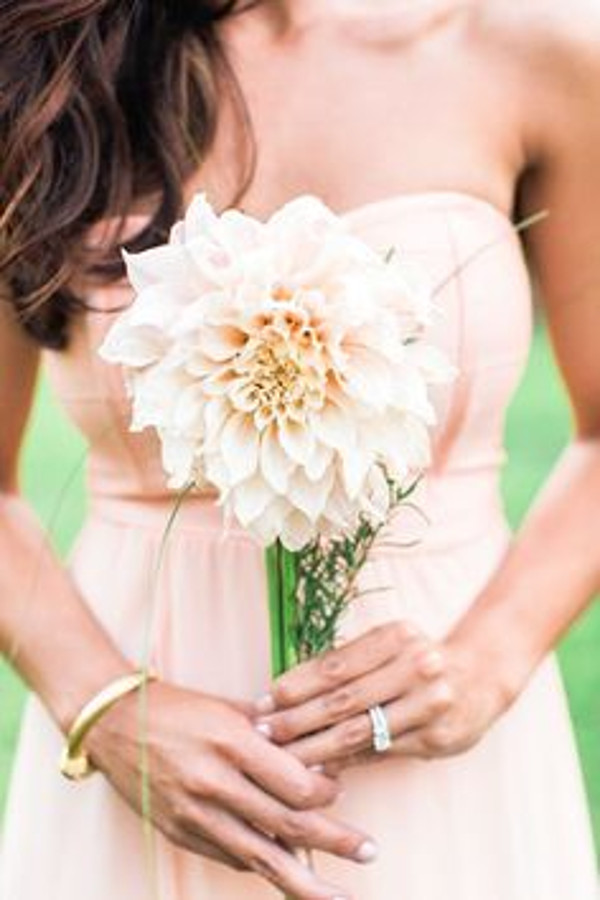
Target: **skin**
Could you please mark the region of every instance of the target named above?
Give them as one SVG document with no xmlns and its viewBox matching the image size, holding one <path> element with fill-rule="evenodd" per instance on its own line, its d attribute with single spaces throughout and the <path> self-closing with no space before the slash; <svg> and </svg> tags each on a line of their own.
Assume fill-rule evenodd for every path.
<svg viewBox="0 0 600 900">
<path fill-rule="evenodd" d="M 325 884 L 293 857 L 285 845 L 317 847 L 350 859 L 373 856 L 365 835 L 328 817 L 324 811 L 339 789 L 329 774 L 371 757 L 367 706 L 384 702 L 396 740 L 392 753 L 430 758 L 463 752 L 476 743 L 519 695 L 535 668 L 588 603 L 599 585 L 600 471 L 600 221 L 593 198 L 600 195 L 600 18 L 594 0 L 575 0 L 565 13 L 558 0 L 474 0 L 466 3 L 444 0 L 405 7 L 401 0 L 386 0 L 374 14 L 372 3 L 272 0 L 225 25 L 223 36 L 249 105 L 260 154 L 255 178 L 243 201 L 245 210 L 263 216 L 299 192 L 313 191 L 340 212 L 389 195 L 440 189 L 473 193 L 508 213 L 516 205 L 521 215 L 548 208 L 551 217 L 528 234 L 528 247 L 573 409 L 574 437 L 495 574 L 454 630 L 436 642 L 407 622 L 394 622 L 281 678 L 253 709 L 158 682 L 148 687 L 150 760 L 155 825 L 178 845 L 236 867 L 253 869 L 299 900 L 351 897 L 347 890 Z M 65 732 L 89 696 L 132 667 L 87 610 L 65 570 L 43 545 L 42 532 L 20 494 L 16 469 L 39 361 L 39 353 L 0 307 L 0 598 L 0 645 Z M 94 763 L 136 810 L 139 806 L 137 698 L 127 696 L 90 732 L 88 747 Z M 238 154 L 230 111 L 225 104 L 216 146 L 188 191 L 204 186 L 215 203 L 226 205 L 236 178 Z M 22 604 L 38 566 L 45 597 Z M 308 767 L 327 764 L 327 775 Z"/>
</svg>

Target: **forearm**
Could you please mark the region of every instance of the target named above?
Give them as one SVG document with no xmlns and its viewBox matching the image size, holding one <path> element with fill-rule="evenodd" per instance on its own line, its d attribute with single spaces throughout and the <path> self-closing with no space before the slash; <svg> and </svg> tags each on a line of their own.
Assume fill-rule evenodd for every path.
<svg viewBox="0 0 600 900">
<path fill-rule="evenodd" d="M 506 686 L 509 696 L 517 694 L 542 658 L 552 649 L 574 620 L 589 604 L 600 587 L 600 439 L 574 442 L 565 452 L 495 574 L 476 601 L 449 636 L 450 644 L 458 643 L 491 660 L 497 657 L 507 680 Z"/>
<path fill-rule="evenodd" d="M 95 692 L 111 680 L 132 668 L 83 602 L 67 572 L 53 554 L 33 513 L 17 495 L 0 493 L 0 652 L 6 655 L 32 690 L 38 694 L 60 727 L 66 730 L 81 707 Z"/>
</svg>

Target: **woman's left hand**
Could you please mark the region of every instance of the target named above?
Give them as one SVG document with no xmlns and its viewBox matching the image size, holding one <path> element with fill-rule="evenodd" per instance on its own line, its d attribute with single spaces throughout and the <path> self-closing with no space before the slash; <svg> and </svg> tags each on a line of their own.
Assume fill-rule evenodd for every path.
<svg viewBox="0 0 600 900">
<path fill-rule="evenodd" d="M 396 755 L 432 758 L 461 753 L 477 743 L 490 726 L 514 699 L 513 692 L 507 688 L 488 655 L 474 652 L 460 640 L 434 641 L 410 623 L 398 621 L 374 629 L 354 641 L 299 666 L 281 677 L 273 684 L 271 693 L 256 703 L 256 726 L 279 745 L 284 745 L 309 766 L 323 765 L 332 772 L 360 762 Z M 384 708 L 393 740 L 393 747 L 386 754 L 376 754 L 373 748 L 373 734 L 368 709 L 378 704 Z"/>
</svg>

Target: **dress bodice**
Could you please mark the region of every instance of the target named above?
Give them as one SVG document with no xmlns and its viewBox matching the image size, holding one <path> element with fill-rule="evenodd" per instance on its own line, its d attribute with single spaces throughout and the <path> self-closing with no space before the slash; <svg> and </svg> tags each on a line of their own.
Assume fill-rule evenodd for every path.
<svg viewBox="0 0 600 900">
<path fill-rule="evenodd" d="M 493 504 L 497 489 L 497 474 L 504 459 L 503 436 L 505 411 L 526 362 L 531 333 L 531 288 L 518 236 L 509 218 L 488 202 L 465 193 L 436 192 L 394 196 L 362 206 L 343 214 L 349 229 L 383 253 L 391 247 L 423 263 L 438 289 L 437 302 L 439 310 L 430 329 L 429 340 L 444 350 L 460 373 L 451 385 L 436 389 L 434 401 L 438 413 L 430 482 L 442 486 L 453 480 L 462 494 L 462 481 L 455 476 L 468 477 Z M 69 350 L 61 353 L 48 352 L 45 365 L 54 388 L 65 410 L 89 443 L 88 483 L 92 498 L 112 497 L 135 500 L 157 499 L 167 494 L 157 439 L 153 432 L 138 434 L 129 432 L 130 406 L 119 369 L 103 362 L 96 351 L 115 314 L 131 301 L 131 291 L 124 283 L 96 290 L 87 298 L 92 309 L 76 321 Z"/>
</svg>

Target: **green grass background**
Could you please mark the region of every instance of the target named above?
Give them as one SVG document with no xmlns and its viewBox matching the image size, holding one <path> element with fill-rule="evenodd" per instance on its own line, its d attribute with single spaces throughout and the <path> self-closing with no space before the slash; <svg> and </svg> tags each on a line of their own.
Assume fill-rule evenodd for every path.
<svg viewBox="0 0 600 900">
<path fill-rule="evenodd" d="M 555 370 L 544 334 L 539 328 L 534 341 L 528 370 L 510 410 L 507 425 L 507 440 L 510 460 L 504 475 L 504 493 L 510 522 L 517 527 L 533 497 L 568 438 L 569 430 L 569 413 L 562 386 Z M 46 387 L 41 384 L 24 454 L 23 467 L 24 484 L 27 495 L 46 524 L 52 519 L 51 529 L 60 551 L 65 553 L 82 518 L 84 507 L 82 476 L 83 444 L 56 407 Z M 596 603 L 579 621 L 559 648 L 561 663 L 565 677 L 593 815 L 597 845 L 600 854 L 600 606 Z M 23 688 L 5 664 L 0 663 L 0 812 L 4 802 L 23 699 Z M 59 516 L 55 512 L 61 498 Z"/>
</svg>

